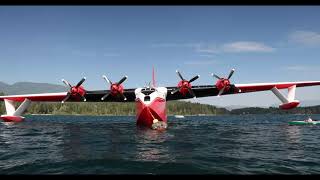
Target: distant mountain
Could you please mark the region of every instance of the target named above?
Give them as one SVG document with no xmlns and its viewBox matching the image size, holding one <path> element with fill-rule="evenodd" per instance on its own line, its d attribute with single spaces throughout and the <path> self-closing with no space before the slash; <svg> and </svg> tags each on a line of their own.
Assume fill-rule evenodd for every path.
<svg viewBox="0 0 320 180">
<path fill-rule="evenodd" d="M 9 85 L 5 83 L 1 82 L 0 83 L 0 92 L 4 92 L 4 89 L 7 89 Z"/>
<path fill-rule="evenodd" d="M 299 107 L 305 107 L 316 106 L 320 105 L 320 100 L 301 100 L 300 103 Z M 272 107 L 277 107 L 282 103 L 277 103 L 279 104 L 274 104 L 270 106 Z"/>
<path fill-rule="evenodd" d="M 25 94 L 45 93 L 64 92 L 68 90 L 65 86 L 52 84 L 44 83 L 23 82 L 18 82 L 11 85 L 1 82 L 0 83 L 0 92 L 2 92 L 6 94 L 6 95 Z"/>
<path fill-rule="evenodd" d="M 320 100 L 303 100 L 305 101 L 301 101 L 300 104 L 301 107 L 310 106 L 315 106 L 320 105 Z"/>
</svg>

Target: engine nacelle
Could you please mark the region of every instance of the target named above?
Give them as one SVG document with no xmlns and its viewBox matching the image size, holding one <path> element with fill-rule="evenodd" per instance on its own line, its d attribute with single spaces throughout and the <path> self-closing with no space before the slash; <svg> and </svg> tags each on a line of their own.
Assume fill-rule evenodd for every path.
<svg viewBox="0 0 320 180">
<path fill-rule="evenodd" d="M 284 103 L 280 105 L 279 106 L 280 109 L 287 110 L 292 109 L 297 107 L 300 103 L 300 102 L 296 100 L 291 102 L 285 103 Z"/>
</svg>

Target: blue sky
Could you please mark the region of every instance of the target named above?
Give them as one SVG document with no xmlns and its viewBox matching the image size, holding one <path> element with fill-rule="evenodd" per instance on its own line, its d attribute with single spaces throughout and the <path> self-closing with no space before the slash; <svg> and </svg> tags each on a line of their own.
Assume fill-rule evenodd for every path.
<svg viewBox="0 0 320 180">
<path fill-rule="evenodd" d="M 112 81 L 118 81 L 124 75 L 130 76 L 125 83 L 126 88 L 131 88 L 144 85 L 151 80 L 152 65 L 155 66 L 158 85 L 173 86 L 179 82 L 174 70 L 179 69 L 186 78 L 190 78 L 197 74 L 201 76 L 194 84 L 212 84 L 216 81 L 210 76 L 212 72 L 222 76 L 228 74 L 231 68 L 235 68 L 236 72 L 232 78 L 233 83 L 275 82 L 309 80 L 320 80 L 320 26 L 319 22 L 320 14 L 320 6 L 34 6 L 1 6 L 0 11 L 0 59 L 1 65 L 0 80 L 10 84 L 21 81 L 44 82 L 55 84 L 62 84 L 61 79 L 65 78 L 74 85 L 84 76 L 88 77 L 85 86 L 88 90 L 109 88 L 101 77 L 105 73 Z M 269 91 L 247 94 L 230 96 L 203 98 L 194 101 L 219 105 L 237 105 L 266 106 L 280 102 Z M 297 89 L 297 99 L 302 100 L 320 99 L 319 95 L 320 87 L 310 87 Z"/>
</svg>

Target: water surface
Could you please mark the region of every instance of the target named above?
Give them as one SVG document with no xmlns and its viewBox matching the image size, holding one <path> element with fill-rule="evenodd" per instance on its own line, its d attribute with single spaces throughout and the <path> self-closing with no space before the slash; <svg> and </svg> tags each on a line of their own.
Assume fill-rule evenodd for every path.
<svg viewBox="0 0 320 180">
<path fill-rule="evenodd" d="M 0 122 L 0 174 L 320 174 L 320 125 L 294 126 L 287 125 L 289 121 L 306 119 L 306 115 L 244 115 L 242 116 L 187 116 L 183 120 L 168 116 L 168 129 L 162 132 L 136 127 L 134 116 L 28 116 L 24 122 L 15 124 Z M 320 119 L 320 115 L 312 115 L 313 119 Z"/>
</svg>

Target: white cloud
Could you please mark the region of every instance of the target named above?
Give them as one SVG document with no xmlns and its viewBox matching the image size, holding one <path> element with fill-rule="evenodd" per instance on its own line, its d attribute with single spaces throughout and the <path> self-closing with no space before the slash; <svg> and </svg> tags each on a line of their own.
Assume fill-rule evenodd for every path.
<svg viewBox="0 0 320 180">
<path fill-rule="evenodd" d="M 72 50 L 71 53 L 73 55 L 81 57 L 99 57 L 97 56 L 111 57 L 120 56 L 119 54 L 110 52 L 106 52 L 102 53 L 104 52 L 88 51 Z"/>
<path fill-rule="evenodd" d="M 265 45 L 267 44 L 251 41 L 234 41 L 236 42 L 227 43 L 219 45 L 215 44 L 201 43 L 163 43 L 153 44 L 150 46 L 154 47 L 158 47 L 173 48 L 182 47 L 191 48 L 195 50 L 196 52 L 201 53 L 207 53 L 206 56 L 208 56 L 208 54 L 227 53 L 231 53 L 250 52 L 272 52 L 276 49 L 275 48 Z"/>
<path fill-rule="evenodd" d="M 204 57 L 206 57 L 211 58 L 215 56 L 211 54 L 200 54 L 199 56 Z"/>
<path fill-rule="evenodd" d="M 318 33 L 310 31 L 295 31 L 289 34 L 289 41 L 290 41 L 303 44 L 306 45 L 320 45 L 320 33 Z"/>
<path fill-rule="evenodd" d="M 226 43 L 219 46 L 215 45 L 197 46 L 196 48 L 196 52 L 205 53 L 209 53 L 213 54 L 226 52 L 227 53 L 231 53 L 250 52 L 273 52 L 275 49 L 262 43 L 250 41 L 235 41 L 237 42 Z"/>
<path fill-rule="evenodd" d="M 223 51 L 228 52 L 271 52 L 275 50 L 275 49 L 262 43 L 255 42 L 249 41 L 237 41 L 239 42 L 235 42 L 224 44 L 222 47 Z"/>
<path fill-rule="evenodd" d="M 199 46 L 195 46 L 195 51 L 200 53 L 204 53 L 215 54 L 220 52 L 219 48 L 215 45 L 197 45 Z"/>
<path fill-rule="evenodd" d="M 312 72 L 310 71 L 317 72 L 318 72 L 320 68 L 319 66 L 315 66 L 309 65 L 311 66 L 301 65 L 292 65 L 294 66 L 290 66 L 283 68 L 290 71 L 305 71 Z"/>
<path fill-rule="evenodd" d="M 309 68 L 305 66 L 301 66 L 297 65 L 298 66 L 291 66 L 284 68 L 291 71 L 304 71 L 308 69 Z"/>
<path fill-rule="evenodd" d="M 163 48 L 178 47 L 192 47 L 190 48 L 198 46 L 200 44 L 194 43 L 154 43 L 156 44 L 151 44 L 151 47 L 160 48 L 158 47 Z"/>
<path fill-rule="evenodd" d="M 198 60 L 200 61 L 188 61 L 183 64 L 190 65 L 203 65 L 216 64 L 217 62 L 218 61 L 210 60 L 206 61 L 202 61 Z"/>
</svg>

